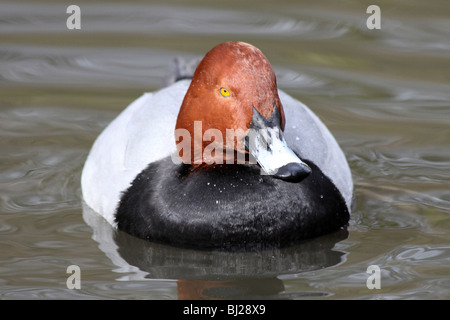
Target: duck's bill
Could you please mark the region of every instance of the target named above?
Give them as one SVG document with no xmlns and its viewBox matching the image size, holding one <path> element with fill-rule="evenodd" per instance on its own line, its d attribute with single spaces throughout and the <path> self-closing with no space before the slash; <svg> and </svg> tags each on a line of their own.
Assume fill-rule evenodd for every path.
<svg viewBox="0 0 450 320">
<path fill-rule="evenodd" d="M 311 173 L 311 168 L 298 157 L 288 146 L 284 138 L 283 133 L 280 127 L 273 118 L 279 113 L 277 109 L 271 119 L 266 119 L 262 117 L 256 109 L 254 109 L 252 124 L 248 134 L 245 139 L 245 146 L 250 155 L 250 162 L 260 164 L 262 174 L 271 175 L 282 180 L 294 182 L 299 182 Z"/>
<path fill-rule="evenodd" d="M 288 181 L 297 182 L 301 180 L 311 173 L 311 168 L 305 163 L 288 147 L 280 129 L 276 128 L 268 128 L 251 131 L 248 136 L 248 151 L 250 155 L 250 162 L 257 163 L 260 165 L 262 174 L 271 175 L 277 178 Z"/>
</svg>

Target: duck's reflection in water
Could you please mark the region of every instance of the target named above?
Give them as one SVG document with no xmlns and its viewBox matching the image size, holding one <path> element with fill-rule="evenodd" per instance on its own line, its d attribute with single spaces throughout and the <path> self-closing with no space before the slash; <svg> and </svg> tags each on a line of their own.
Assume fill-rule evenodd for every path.
<svg viewBox="0 0 450 320">
<path fill-rule="evenodd" d="M 303 272 L 321 269 L 341 263 L 345 258 L 345 252 L 334 250 L 335 244 L 347 238 L 348 233 L 346 229 L 285 248 L 270 248 L 237 252 L 217 251 L 207 251 L 174 247 L 143 240 L 113 229 L 104 219 L 84 205 L 83 215 L 84 219 L 93 229 L 93 239 L 99 243 L 99 248 L 120 268 L 114 271 L 129 273 L 120 280 L 169 279 L 177 280 L 177 291 L 179 299 L 271 299 L 290 298 L 289 294 L 284 294 L 285 288 L 280 276 L 296 275 Z M 320 292 L 305 292 L 305 296 L 321 294 Z"/>
</svg>

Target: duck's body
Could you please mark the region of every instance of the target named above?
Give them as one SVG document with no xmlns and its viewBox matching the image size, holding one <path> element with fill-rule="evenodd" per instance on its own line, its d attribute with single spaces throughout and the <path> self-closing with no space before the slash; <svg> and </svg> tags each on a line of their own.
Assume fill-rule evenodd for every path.
<svg viewBox="0 0 450 320">
<path fill-rule="evenodd" d="M 203 247 L 222 247 L 255 244 L 283 245 L 336 230 L 348 222 L 353 190 L 351 173 L 344 155 L 333 136 L 319 119 L 304 105 L 280 90 L 275 93 L 280 110 L 284 139 L 298 161 L 293 170 L 308 168 L 308 172 L 294 172 L 291 179 L 284 176 L 261 175 L 260 165 L 247 161 L 243 163 L 192 163 L 177 152 L 174 128 L 180 125 L 180 105 L 186 106 L 187 97 L 192 89 L 191 80 L 181 80 L 157 92 L 144 94 L 121 113 L 98 137 L 89 155 L 82 173 L 82 189 L 85 202 L 115 227 L 142 238 L 180 245 Z M 266 112 L 264 119 L 274 119 L 276 108 Z M 253 126 L 255 119 L 255 108 L 252 119 L 248 120 L 247 128 Z M 277 163 L 278 167 L 288 167 L 297 160 L 289 160 L 288 166 Z M 262 106 L 256 115 L 265 115 Z M 268 159 L 261 162 L 269 168 Z"/>
</svg>

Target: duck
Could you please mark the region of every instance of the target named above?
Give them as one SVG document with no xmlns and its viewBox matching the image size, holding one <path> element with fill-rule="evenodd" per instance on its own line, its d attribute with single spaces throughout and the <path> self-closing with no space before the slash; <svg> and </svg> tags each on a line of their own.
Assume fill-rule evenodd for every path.
<svg viewBox="0 0 450 320">
<path fill-rule="evenodd" d="M 266 56 L 256 47 L 245 42 L 231 41 L 218 44 L 205 54 L 190 77 L 184 76 L 158 91 L 145 93 L 123 110 L 101 133 L 94 142 L 85 162 L 81 176 L 82 197 L 86 205 L 99 214 L 115 229 L 149 241 L 180 247 L 229 250 L 247 248 L 283 247 L 340 230 L 349 224 L 353 194 L 353 184 L 351 171 L 344 153 L 334 137 L 322 121 L 304 104 L 278 88 L 275 71 Z"/>
</svg>

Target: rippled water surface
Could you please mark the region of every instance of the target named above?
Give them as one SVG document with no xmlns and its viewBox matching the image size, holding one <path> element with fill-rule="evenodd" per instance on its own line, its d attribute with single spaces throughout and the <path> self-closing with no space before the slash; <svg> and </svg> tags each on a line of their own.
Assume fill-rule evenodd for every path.
<svg viewBox="0 0 450 320">
<path fill-rule="evenodd" d="M 197 1 L 112 2 L 64 1 L 0 2 L 0 297 L 4 299 L 105 299 L 263 298 L 276 299 L 450 299 L 450 3 L 444 0 L 422 1 L 415 0 L 377 1 L 381 9 L 381 30 L 369 30 L 366 26 L 368 1 L 280 1 L 273 2 Z M 187 59 L 202 55 L 215 45 L 228 40 L 247 41 L 260 48 L 270 60 L 277 74 L 279 87 L 309 105 L 333 132 L 345 152 L 353 173 L 356 200 L 350 224 L 346 230 L 285 249 L 243 253 L 209 252 L 173 248 L 149 243 L 112 230 L 104 221 L 83 206 L 80 187 L 80 174 L 87 154 L 95 138 L 120 111 L 144 92 L 158 89 L 167 81 L 173 58 L 179 56 Z M 68 30 L 66 9 L 72 3 L 81 7 L 81 30 Z M 381 289 L 369 290 L 366 285 L 368 265 L 379 265 L 381 272 Z M 81 289 L 69 290 L 66 285 L 68 265 L 78 265 L 81 270 Z"/>
</svg>

